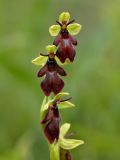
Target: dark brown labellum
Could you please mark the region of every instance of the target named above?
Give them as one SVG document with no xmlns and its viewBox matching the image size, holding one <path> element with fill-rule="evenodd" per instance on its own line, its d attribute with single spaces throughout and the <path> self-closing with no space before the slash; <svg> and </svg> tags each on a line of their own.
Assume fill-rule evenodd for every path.
<svg viewBox="0 0 120 160">
<path fill-rule="evenodd" d="M 57 50 L 56 55 L 60 60 L 63 64 L 67 58 L 72 62 L 74 61 L 75 53 L 74 45 L 77 45 L 77 41 L 76 40 L 73 36 L 69 35 L 68 31 L 66 30 L 61 30 L 61 32 L 58 36 L 53 43 L 54 45 L 59 46 Z"/>
<path fill-rule="evenodd" d="M 45 116 L 43 120 L 42 119 L 41 124 L 45 126 L 44 129 L 44 133 L 49 142 L 49 143 L 53 143 L 56 139 L 57 141 L 59 137 L 59 128 L 60 118 L 58 109 L 56 105 L 49 107 L 48 112 Z"/>
<path fill-rule="evenodd" d="M 51 59 L 49 58 L 46 64 L 42 67 L 38 73 L 38 77 L 41 77 L 45 75 L 45 79 L 41 82 L 41 87 L 46 96 L 49 96 L 52 91 L 54 94 L 58 94 L 62 89 L 64 87 L 64 83 L 62 79 L 58 76 L 58 74 L 62 76 L 66 76 L 66 73 L 63 68 L 62 68 L 56 63 L 55 59 Z"/>
</svg>

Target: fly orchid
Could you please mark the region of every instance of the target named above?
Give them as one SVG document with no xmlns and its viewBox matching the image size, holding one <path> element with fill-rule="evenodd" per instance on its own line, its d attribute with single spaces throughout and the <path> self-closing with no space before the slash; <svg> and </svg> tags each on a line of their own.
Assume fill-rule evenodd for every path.
<svg viewBox="0 0 120 160">
<path fill-rule="evenodd" d="M 68 123 L 63 124 L 60 128 L 60 133 L 59 140 L 54 142 L 54 143 L 49 145 L 50 149 L 50 160 L 72 160 L 71 153 L 70 155 L 70 150 L 74 149 L 75 148 L 80 145 L 84 144 L 84 141 L 83 140 L 79 140 L 75 139 L 65 138 L 67 137 L 67 133 L 69 130 L 71 125 Z"/>
<path fill-rule="evenodd" d="M 77 45 L 77 41 L 73 36 L 78 34 L 80 32 L 81 26 L 80 24 L 76 23 L 75 24 L 75 20 L 68 21 L 70 20 L 70 16 L 69 12 L 64 12 L 59 15 L 59 21 L 55 21 L 59 24 L 57 25 L 53 25 L 49 28 L 49 32 L 51 36 L 57 36 L 53 43 L 54 45 L 58 46 L 58 48 L 56 54 L 58 58 L 59 58 L 62 63 L 63 63 L 68 59 L 69 59 L 71 63 L 72 62 L 74 61 L 75 54 L 75 50 L 74 46 Z"/>
<path fill-rule="evenodd" d="M 52 92 L 55 94 L 59 93 L 63 88 L 64 86 L 64 81 L 57 75 L 66 76 L 66 73 L 63 68 L 62 68 L 58 65 L 56 60 L 55 58 L 56 46 L 54 45 L 50 45 L 46 47 L 47 54 L 39 54 L 41 55 L 32 61 L 32 62 L 37 65 L 42 65 L 42 67 L 39 71 L 37 75 L 39 77 L 43 77 L 45 74 L 45 77 L 43 81 L 41 83 L 41 87 L 43 91 L 46 96 L 49 96 L 51 93 Z"/>
<path fill-rule="evenodd" d="M 73 105 L 69 100 L 72 98 L 63 99 L 63 98 L 65 95 L 69 95 L 69 93 L 65 93 L 63 92 L 58 94 L 52 99 L 47 101 L 46 96 L 45 99 L 43 101 L 41 108 L 41 124 L 43 125 L 44 129 L 44 133 L 50 144 L 51 144 L 55 141 L 58 141 L 59 137 L 60 119 L 59 109 L 74 107 L 74 103 Z"/>
<path fill-rule="evenodd" d="M 61 126 L 61 122 L 60 109 L 71 108 L 75 106 L 70 101 L 71 98 L 64 98 L 70 94 L 66 92 L 61 92 L 64 86 L 64 81 L 59 77 L 61 76 L 65 76 L 67 75 L 63 68 L 62 69 L 61 65 L 69 64 L 69 63 L 74 61 L 75 53 L 75 45 L 77 45 L 77 41 L 76 40 L 73 36 L 79 33 L 80 29 L 81 29 L 81 25 L 75 22 L 74 20 L 70 21 L 70 14 L 67 12 L 62 12 L 59 17 L 59 21 L 55 21 L 59 24 L 58 25 L 54 25 L 49 28 L 49 31 L 52 36 L 57 36 L 53 43 L 53 45 L 48 45 L 46 48 L 46 54 L 40 53 L 40 55 L 31 62 L 36 65 L 41 67 L 41 68 L 37 74 L 38 77 L 44 77 L 40 85 L 45 95 L 45 97 L 41 106 L 40 113 L 40 119 L 41 119 L 40 123 L 42 127 L 44 134 L 49 146 L 50 152 L 50 160 L 72 160 L 71 153 L 70 155 L 70 150 L 84 143 L 84 141 L 80 140 L 72 139 L 68 138 L 68 134 L 67 133 L 70 128 L 70 124 L 66 123 Z M 53 92 L 54 93 L 54 97 L 50 94 Z"/>
</svg>

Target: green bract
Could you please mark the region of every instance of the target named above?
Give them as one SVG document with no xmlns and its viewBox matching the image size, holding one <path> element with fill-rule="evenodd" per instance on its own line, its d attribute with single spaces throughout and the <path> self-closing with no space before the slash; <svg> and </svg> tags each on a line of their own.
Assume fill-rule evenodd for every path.
<svg viewBox="0 0 120 160">
<path fill-rule="evenodd" d="M 69 24 L 67 27 L 68 32 L 72 35 L 77 35 L 80 31 L 82 26 L 80 24 L 76 23 L 71 23 L 73 24 Z"/>
</svg>

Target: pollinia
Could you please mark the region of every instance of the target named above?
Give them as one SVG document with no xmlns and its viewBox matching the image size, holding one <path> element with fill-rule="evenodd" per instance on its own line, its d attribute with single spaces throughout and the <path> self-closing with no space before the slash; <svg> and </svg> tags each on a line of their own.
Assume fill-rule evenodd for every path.
<svg viewBox="0 0 120 160">
<path fill-rule="evenodd" d="M 49 146 L 50 152 L 50 160 L 72 160 L 71 153 L 70 155 L 70 150 L 84 143 L 85 142 L 81 140 L 71 139 L 69 138 L 68 131 L 69 130 L 71 125 L 68 123 L 64 123 L 62 126 L 61 124 L 60 109 L 68 109 L 74 107 L 74 106 L 75 105 L 70 102 L 71 98 L 69 98 L 69 93 L 65 92 L 61 92 L 64 86 L 64 82 L 61 77 L 67 75 L 66 71 L 63 68 L 64 64 L 65 65 L 71 64 L 74 60 L 76 52 L 75 51 L 75 47 L 77 44 L 77 40 L 73 36 L 78 34 L 81 28 L 81 25 L 75 22 L 75 20 L 70 20 L 70 15 L 68 12 L 64 12 L 59 15 L 59 21 L 56 21 L 57 25 L 53 25 L 49 28 L 49 32 L 51 36 L 55 36 L 55 40 L 54 40 L 52 45 L 48 45 L 46 48 L 46 54 L 40 53 L 39 57 L 35 58 L 32 62 L 32 63 L 41 67 L 37 75 L 39 77 L 43 77 L 43 81 L 42 79 L 40 86 L 42 90 L 45 95 L 40 111 L 41 123 L 44 134 Z"/>
</svg>

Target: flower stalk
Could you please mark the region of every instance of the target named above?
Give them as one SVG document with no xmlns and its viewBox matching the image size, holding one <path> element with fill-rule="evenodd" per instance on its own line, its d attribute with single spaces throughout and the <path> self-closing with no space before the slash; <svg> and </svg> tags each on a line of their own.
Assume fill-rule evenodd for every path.
<svg viewBox="0 0 120 160">
<path fill-rule="evenodd" d="M 72 157 L 70 153 L 70 150 L 75 148 L 80 145 L 81 145 L 85 142 L 81 140 L 79 140 L 67 138 L 67 134 L 69 129 L 71 125 L 69 123 L 65 123 L 61 126 L 61 121 L 60 110 L 63 109 L 67 109 L 75 107 L 75 105 L 74 104 L 70 102 L 71 98 L 67 92 L 62 92 L 62 91 L 64 87 L 64 82 L 61 77 L 67 75 L 66 71 L 63 68 L 64 64 L 65 65 L 71 64 L 74 61 L 76 52 L 75 49 L 76 44 L 77 46 L 77 41 L 73 36 L 78 34 L 79 33 L 81 29 L 81 25 L 75 22 L 75 20 L 70 20 L 70 15 L 68 12 L 64 12 L 60 14 L 59 18 L 60 19 L 55 22 L 58 24 L 50 26 L 49 28 L 49 32 L 51 36 L 55 36 L 56 37 L 52 45 L 48 45 L 46 48 L 46 52 L 45 54 L 41 53 L 38 57 L 33 60 L 32 59 L 32 63 L 36 65 L 41 67 L 37 74 L 39 78 L 43 77 L 43 79 L 40 84 L 40 86 L 45 96 L 45 97 L 41 106 L 40 113 L 40 119 L 41 119 L 40 123 L 42 126 L 45 137 L 48 143 L 49 148 L 50 152 L 50 160 L 72 160 Z"/>
</svg>

